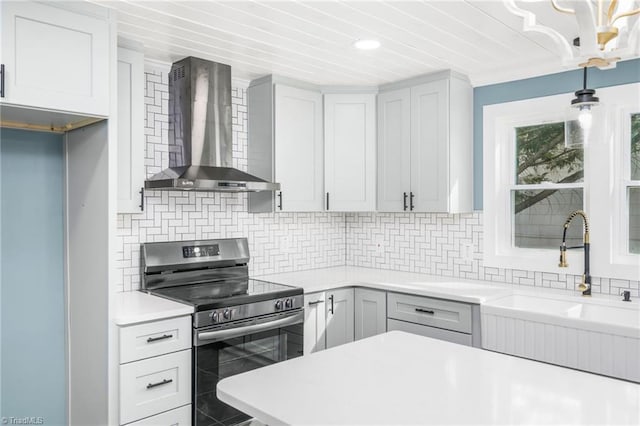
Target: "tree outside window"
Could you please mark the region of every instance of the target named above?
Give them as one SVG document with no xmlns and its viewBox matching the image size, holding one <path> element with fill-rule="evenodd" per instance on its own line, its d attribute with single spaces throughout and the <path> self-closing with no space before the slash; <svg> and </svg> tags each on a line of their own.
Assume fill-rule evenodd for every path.
<svg viewBox="0 0 640 426">
<path fill-rule="evenodd" d="M 573 122 L 555 122 L 515 128 L 516 157 L 515 162 L 515 184 L 512 190 L 512 196 L 514 220 L 514 246 L 522 248 L 556 248 L 560 244 L 563 223 L 571 212 L 583 208 L 584 155 L 582 148 L 566 148 L 565 138 L 582 138 L 581 129 Z M 580 245 L 582 240 L 581 227 L 573 227 L 569 230 L 568 241 L 569 245 Z"/>
</svg>

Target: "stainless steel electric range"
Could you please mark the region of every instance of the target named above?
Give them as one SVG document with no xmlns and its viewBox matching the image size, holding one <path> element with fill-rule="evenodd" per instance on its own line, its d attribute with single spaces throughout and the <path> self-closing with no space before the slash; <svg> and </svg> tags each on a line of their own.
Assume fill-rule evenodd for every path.
<svg viewBox="0 0 640 426">
<path fill-rule="evenodd" d="M 146 243 L 141 247 L 142 285 L 143 291 L 194 306 L 193 327 L 193 424 L 197 426 L 222 425 L 236 425 L 248 421 L 250 417 L 220 401 L 216 396 L 216 384 L 223 378 L 299 356 L 303 354 L 303 325 L 304 317 L 302 289 L 249 278 L 248 273 L 249 252 L 246 238 L 213 240 Z"/>
</svg>

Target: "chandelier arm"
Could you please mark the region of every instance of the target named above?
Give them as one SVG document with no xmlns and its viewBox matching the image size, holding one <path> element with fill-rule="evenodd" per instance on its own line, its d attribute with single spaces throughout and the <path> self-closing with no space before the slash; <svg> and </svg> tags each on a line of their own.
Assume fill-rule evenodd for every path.
<svg viewBox="0 0 640 426">
<path fill-rule="evenodd" d="M 599 27 L 602 26 L 603 8 L 603 0 L 597 0 L 597 24 Z"/>
<path fill-rule="evenodd" d="M 568 8 L 564 8 L 560 6 L 557 4 L 557 0 L 551 0 L 552 7 L 557 11 L 562 13 L 575 14 L 575 10 L 573 9 Z"/>
<path fill-rule="evenodd" d="M 607 15 L 607 19 L 610 24 L 612 23 L 612 18 L 616 9 L 618 1 L 619 0 L 611 0 L 608 10 Z"/>
<path fill-rule="evenodd" d="M 614 16 L 610 23 L 610 25 L 613 25 L 614 22 L 619 19 L 624 17 L 631 16 L 638 14 L 640 14 L 640 8 L 637 8 L 637 9 L 626 12 L 624 12 Z"/>
</svg>

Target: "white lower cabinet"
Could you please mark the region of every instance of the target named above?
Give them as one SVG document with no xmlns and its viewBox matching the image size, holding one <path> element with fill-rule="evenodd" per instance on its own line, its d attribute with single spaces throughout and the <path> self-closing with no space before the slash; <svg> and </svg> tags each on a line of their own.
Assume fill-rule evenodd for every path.
<svg viewBox="0 0 640 426">
<path fill-rule="evenodd" d="M 386 319 L 387 315 L 386 298 L 386 292 L 361 288 L 355 288 L 355 340 L 361 339 L 384 333 L 387 331 Z"/>
<path fill-rule="evenodd" d="M 167 319 L 120 327 L 119 332 L 120 354 L 119 381 L 119 410 L 120 424 L 153 425 L 191 425 L 192 370 L 191 315 L 175 318 Z"/>
<path fill-rule="evenodd" d="M 354 340 L 354 288 L 347 288 L 345 289 L 340 289 L 327 292 L 326 302 L 327 322 L 325 336 L 326 334 L 326 348 L 331 348 Z"/>
<path fill-rule="evenodd" d="M 387 296 L 387 327 L 389 331 L 398 330 L 475 347 L 481 346 L 479 305 L 475 305 L 454 301 L 389 292 Z"/>
<path fill-rule="evenodd" d="M 304 356 L 326 348 L 325 333 L 326 329 L 325 296 L 325 292 L 317 292 L 319 293 L 305 294 L 304 297 L 305 317 L 304 324 L 304 343 L 303 348 Z"/>
<path fill-rule="evenodd" d="M 306 355 L 321 350 L 337 346 L 354 340 L 354 288 L 348 288 L 314 293 L 305 295 L 304 353 Z"/>
<path fill-rule="evenodd" d="M 191 411 L 192 407 L 190 404 L 185 406 L 146 418 L 129 424 L 129 426 L 191 426 L 192 413 Z"/>
</svg>

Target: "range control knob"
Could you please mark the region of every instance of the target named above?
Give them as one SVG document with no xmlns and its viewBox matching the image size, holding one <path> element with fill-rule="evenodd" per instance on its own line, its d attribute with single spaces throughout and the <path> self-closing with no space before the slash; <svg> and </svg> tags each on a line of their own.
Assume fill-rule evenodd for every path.
<svg viewBox="0 0 640 426">
<path fill-rule="evenodd" d="M 286 299 L 285 304 L 285 308 L 292 308 L 293 306 L 293 300 L 291 299 Z"/>
<path fill-rule="evenodd" d="M 281 300 L 277 300 L 275 304 L 275 309 L 277 310 L 281 310 L 282 308 L 282 302 Z"/>
<path fill-rule="evenodd" d="M 218 312 L 214 312 L 210 315 L 212 322 L 217 323 L 219 319 L 219 315 Z"/>
<path fill-rule="evenodd" d="M 223 315 L 224 319 L 228 319 L 227 320 L 231 318 L 231 311 L 227 309 L 225 309 L 225 312 L 224 310 Z"/>
</svg>

